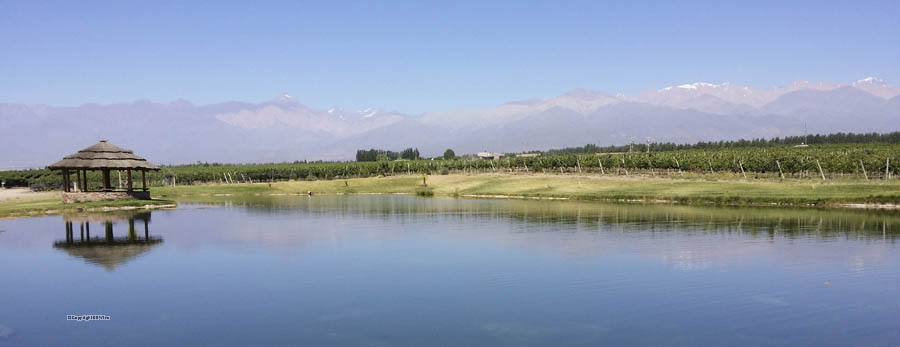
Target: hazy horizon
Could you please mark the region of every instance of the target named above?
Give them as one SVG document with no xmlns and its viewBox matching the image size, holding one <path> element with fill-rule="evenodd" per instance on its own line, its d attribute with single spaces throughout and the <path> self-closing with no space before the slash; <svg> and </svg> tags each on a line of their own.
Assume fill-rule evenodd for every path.
<svg viewBox="0 0 900 347">
<path fill-rule="evenodd" d="M 508 101 L 559 95 L 576 88 L 634 95 L 646 89 L 697 82 L 731 83 L 764 89 L 782 86 L 795 80 L 852 81 L 873 75 L 892 82 L 900 81 L 898 36 L 900 4 L 893 2 L 758 2 L 742 4 L 699 1 L 686 4 L 664 4 L 575 2 L 571 3 L 468 2 L 449 4 L 398 2 L 376 4 L 267 2 L 262 4 L 220 3 L 45 3 L 0 1 L 0 44 L 6 52 L 0 56 L 0 102 L 73 106 L 89 103 L 108 104 L 143 99 L 165 101 L 184 99 L 200 105 L 232 100 L 259 103 L 285 92 L 316 109 L 339 105 L 349 109 L 382 108 L 410 114 L 491 107 Z"/>
<path fill-rule="evenodd" d="M 705 1 L 678 3 L 517 2 L 513 1 L 434 3 L 403 1 L 380 3 L 210 2 L 126 3 L 118 2 L 50 3 L 0 1 L 0 119 L 5 127 L 0 145 L 7 150 L 0 160 L 0 167 L 39 167 L 103 138 L 162 163 L 352 160 L 356 150 L 419 148 L 424 156 L 437 156 L 449 147 L 460 153 L 541 150 L 588 144 L 622 145 L 634 138 L 676 143 L 778 137 L 811 133 L 898 131 L 900 110 L 900 48 L 895 39 L 900 36 L 900 3 L 819 1 L 728 3 Z"/>
<path fill-rule="evenodd" d="M 803 79 L 795 80 L 769 87 L 763 87 L 737 84 L 730 81 L 715 82 L 701 81 L 700 80 L 657 87 L 650 87 L 644 88 L 635 93 L 628 93 L 594 89 L 576 86 L 554 95 L 539 95 L 525 96 L 503 101 L 486 107 L 544 100 L 582 91 L 600 93 L 615 97 L 636 97 L 643 93 L 658 91 L 675 88 L 687 88 L 692 85 L 702 85 L 748 87 L 757 90 L 773 90 L 789 88 L 793 85 L 801 83 L 821 84 L 831 86 L 852 86 L 853 84 L 873 80 L 880 83 L 896 86 L 893 82 L 876 76 L 867 76 L 851 81 L 830 81 L 811 79 Z M 202 103 L 187 98 L 181 97 L 169 100 L 158 100 L 147 98 L 124 100 L 118 100 L 106 102 L 88 101 L 76 104 L 29 103 L 10 101 L 0 101 L 4 104 L 13 104 L 58 107 L 80 107 L 94 105 L 104 106 L 145 102 L 160 104 L 173 104 L 181 102 L 187 102 L 196 106 L 207 106 L 233 102 L 249 104 L 263 104 L 269 102 L 287 101 L 295 102 L 314 109 L 325 110 L 338 107 L 347 109 L 342 105 L 316 105 L 297 98 L 294 93 L 286 91 L 260 100 L 232 99 L 226 99 Z M 430 112 L 451 112 L 472 110 L 472 108 L 456 107 L 451 106 L 447 109 L 428 109 L 418 113 L 410 113 L 388 106 L 382 110 L 404 113 L 414 117 Z M 370 106 L 358 109 L 360 110 L 374 108 Z M 347 111 L 359 111 L 350 109 Z"/>
</svg>

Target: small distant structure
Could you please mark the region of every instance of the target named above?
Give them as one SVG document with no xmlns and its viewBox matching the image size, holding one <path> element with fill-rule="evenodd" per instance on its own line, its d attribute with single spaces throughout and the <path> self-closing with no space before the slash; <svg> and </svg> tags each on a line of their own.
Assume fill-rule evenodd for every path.
<svg viewBox="0 0 900 347">
<path fill-rule="evenodd" d="M 801 144 L 793 146 L 794 147 L 809 147 L 809 145 L 805 143 L 801 143 Z"/>
<path fill-rule="evenodd" d="M 528 158 L 540 157 L 541 155 L 541 153 L 521 153 L 523 154 L 518 154 L 517 157 Z"/>
<path fill-rule="evenodd" d="M 480 159 L 487 160 L 496 160 L 501 159 L 505 156 L 501 153 L 493 153 L 485 151 L 484 152 L 480 152 L 476 154 Z"/>
<path fill-rule="evenodd" d="M 64 192 L 61 197 L 64 203 L 107 200 L 138 199 L 149 200 L 150 198 L 145 172 L 159 170 L 157 166 L 134 154 L 131 150 L 127 150 L 114 145 L 105 140 L 100 140 L 98 143 L 65 157 L 60 161 L 49 166 L 49 169 L 62 171 Z M 127 184 L 125 189 L 113 189 L 110 180 L 110 174 L 112 170 L 125 171 Z M 102 187 L 98 190 L 89 190 L 87 175 L 88 171 L 102 171 Z M 137 171 L 141 172 L 142 185 L 140 190 L 134 190 L 132 171 Z M 73 173 L 75 180 L 71 179 Z"/>
</svg>

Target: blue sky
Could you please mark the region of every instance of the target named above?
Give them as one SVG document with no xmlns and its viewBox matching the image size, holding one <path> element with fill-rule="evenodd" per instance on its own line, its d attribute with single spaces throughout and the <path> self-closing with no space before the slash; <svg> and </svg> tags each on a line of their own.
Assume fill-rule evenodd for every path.
<svg viewBox="0 0 900 347">
<path fill-rule="evenodd" d="M 416 114 L 423 111 L 486 107 L 513 100 L 557 95 L 577 87 L 625 93 L 696 81 L 737 83 L 760 87 L 784 85 L 798 79 L 847 82 L 873 75 L 898 84 L 900 77 L 900 1 L 867 2 L 863 1 L 684 1 L 635 2 L 571 1 L 476 1 L 470 2 L 394 1 L 328 2 L 296 1 L 178 1 L 49 2 L 0 0 L 0 102 L 78 105 L 89 102 L 108 103 L 146 99 L 161 102 L 182 98 L 201 104 L 233 100 L 259 102 L 287 92 L 306 105 L 322 108 L 338 105 L 353 109 L 373 106 Z"/>
</svg>

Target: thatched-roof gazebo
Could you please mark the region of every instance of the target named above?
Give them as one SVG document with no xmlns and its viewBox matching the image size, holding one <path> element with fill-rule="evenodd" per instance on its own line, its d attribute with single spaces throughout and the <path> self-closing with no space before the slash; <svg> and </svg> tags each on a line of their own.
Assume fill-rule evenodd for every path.
<svg viewBox="0 0 900 347">
<path fill-rule="evenodd" d="M 65 157 L 60 161 L 49 166 L 49 170 L 62 170 L 64 191 L 63 196 L 63 202 L 70 202 L 128 198 L 149 199 L 146 176 L 146 171 L 159 170 L 157 166 L 140 157 L 136 156 L 131 150 L 124 149 L 109 143 L 105 140 L 101 140 L 96 144 Z M 110 174 L 111 170 L 125 171 L 127 184 L 125 191 L 113 189 L 110 180 Z M 102 189 L 91 192 L 88 188 L 87 171 L 102 171 Z M 132 171 L 140 171 L 142 178 L 142 188 L 140 192 L 133 189 Z M 73 183 L 71 173 L 76 174 L 76 179 Z"/>
</svg>

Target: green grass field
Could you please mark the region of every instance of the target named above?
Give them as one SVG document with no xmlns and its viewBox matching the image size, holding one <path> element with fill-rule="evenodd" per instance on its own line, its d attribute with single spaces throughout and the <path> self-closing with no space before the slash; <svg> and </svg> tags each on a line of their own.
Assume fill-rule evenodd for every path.
<svg viewBox="0 0 900 347">
<path fill-rule="evenodd" d="M 163 187 L 151 189 L 154 197 L 173 199 L 231 194 L 305 194 L 309 192 L 317 194 L 392 193 L 462 197 L 561 198 L 576 200 L 665 202 L 706 204 L 759 205 L 790 205 L 837 206 L 850 203 L 900 204 L 900 182 L 850 180 L 820 181 L 800 180 L 792 181 L 697 178 L 688 179 L 586 175 L 497 175 L 487 174 L 469 175 L 457 174 L 426 176 L 427 186 L 423 186 L 422 176 L 402 176 L 310 181 L 291 181 L 268 183 Z"/>
</svg>

